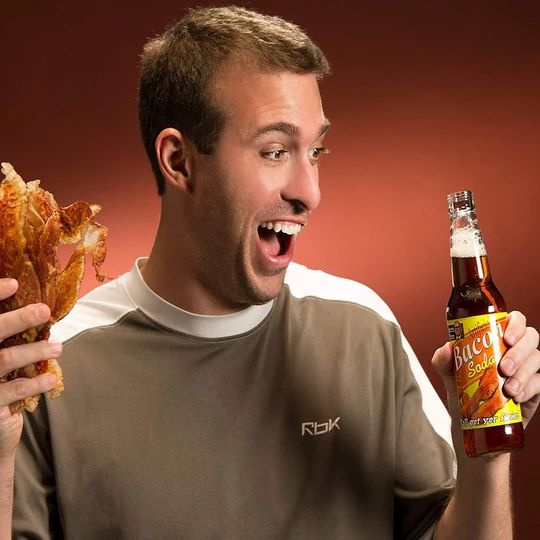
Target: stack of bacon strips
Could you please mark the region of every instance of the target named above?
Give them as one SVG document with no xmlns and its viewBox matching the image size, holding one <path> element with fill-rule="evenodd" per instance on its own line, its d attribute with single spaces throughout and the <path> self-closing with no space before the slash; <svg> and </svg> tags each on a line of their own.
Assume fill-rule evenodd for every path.
<svg viewBox="0 0 540 540">
<path fill-rule="evenodd" d="M 1 171 L 6 176 L 0 184 L 0 278 L 10 277 L 18 280 L 19 286 L 17 292 L 11 297 L 0 302 L 0 313 L 11 311 L 29 304 L 41 302 L 48 304 L 52 315 L 49 322 L 37 328 L 31 329 L 6 339 L 0 343 L 1 348 L 48 339 L 51 325 L 64 317 L 76 302 L 84 272 L 85 255 L 90 252 L 98 281 L 103 281 L 105 277 L 100 270 L 106 254 L 106 240 L 107 228 L 94 221 L 94 216 L 101 210 L 100 206 L 79 201 L 63 208 L 58 205 L 52 194 L 39 187 L 40 180 L 36 180 L 25 183 L 9 163 L 2 163 Z M 33 377 L 47 372 L 57 375 L 57 384 L 47 397 L 54 398 L 61 394 L 64 388 L 61 368 L 55 359 L 38 362 L 21 369 L 16 369 L 0 379 L 0 383 L 20 377 Z M 34 411 L 39 401 L 39 394 L 10 405 L 11 412 Z M 56 249 L 61 245 L 74 245 L 74 249 L 65 267 L 61 269 Z"/>
</svg>

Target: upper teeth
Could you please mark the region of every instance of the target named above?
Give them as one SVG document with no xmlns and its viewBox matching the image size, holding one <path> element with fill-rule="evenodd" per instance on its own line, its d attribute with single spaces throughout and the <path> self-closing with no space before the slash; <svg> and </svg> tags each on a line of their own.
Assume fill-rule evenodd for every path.
<svg viewBox="0 0 540 540">
<path fill-rule="evenodd" d="M 276 232 L 282 232 L 290 235 L 294 235 L 298 234 L 302 227 L 302 224 L 297 224 L 278 222 L 265 222 L 261 224 L 261 227 L 266 228 L 272 230 L 272 229 Z"/>
</svg>

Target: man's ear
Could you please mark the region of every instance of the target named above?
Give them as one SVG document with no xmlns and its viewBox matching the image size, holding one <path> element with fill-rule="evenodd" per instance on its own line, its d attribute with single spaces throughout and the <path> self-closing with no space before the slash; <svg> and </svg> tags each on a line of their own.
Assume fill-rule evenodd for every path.
<svg viewBox="0 0 540 540">
<path fill-rule="evenodd" d="M 194 146 L 179 130 L 172 128 L 166 128 L 160 132 L 155 141 L 155 149 L 160 169 L 165 181 L 165 185 L 170 185 L 175 188 L 190 193 L 193 191 L 193 153 L 195 150 Z"/>
</svg>

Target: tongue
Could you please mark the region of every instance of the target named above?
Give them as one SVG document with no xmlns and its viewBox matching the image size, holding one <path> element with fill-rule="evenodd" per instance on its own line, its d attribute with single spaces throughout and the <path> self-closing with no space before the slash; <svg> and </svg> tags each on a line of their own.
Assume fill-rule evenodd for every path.
<svg viewBox="0 0 540 540">
<path fill-rule="evenodd" d="M 259 234 L 263 248 L 270 256 L 278 256 L 280 252 L 280 244 L 277 235 L 274 231 L 262 228 L 259 228 Z"/>
</svg>

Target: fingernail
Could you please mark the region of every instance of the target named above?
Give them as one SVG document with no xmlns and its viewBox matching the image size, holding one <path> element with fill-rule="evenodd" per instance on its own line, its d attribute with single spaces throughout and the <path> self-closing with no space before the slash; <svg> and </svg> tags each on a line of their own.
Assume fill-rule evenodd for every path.
<svg viewBox="0 0 540 540">
<path fill-rule="evenodd" d="M 507 358 L 502 360 L 502 366 L 506 375 L 513 375 L 514 371 L 515 373 L 516 366 L 515 362 L 510 358 Z"/>
<path fill-rule="evenodd" d="M 506 383 L 506 387 L 513 395 L 517 395 L 520 389 L 520 382 L 516 379 L 511 379 Z"/>
<path fill-rule="evenodd" d="M 34 312 L 36 316 L 40 319 L 48 318 L 49 314 L 49 310 L 46 305 L 41 304 L 37 304 L 34 309 Z"/>
<path fill-rule="evenodd" d="M 49 342 L 49 354 L 54 355 L 58 355 L 61 353 L 62 349 L 62 343 L 60 342 Z"/>
<path fill-rule="evenodd" d="M 47 381 L 49 385 L 55 385 L 57 380 L 56 375 L 52 374 L 48 375 Z"/>
</svg>

